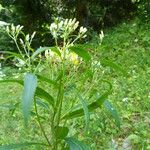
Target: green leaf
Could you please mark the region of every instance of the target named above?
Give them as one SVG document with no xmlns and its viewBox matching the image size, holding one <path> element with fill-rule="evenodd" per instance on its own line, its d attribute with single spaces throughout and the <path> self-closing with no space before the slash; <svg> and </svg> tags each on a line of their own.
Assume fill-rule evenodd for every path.
<svg viewBox="0 0 150 150">
<path fill-rule="evenodd" d="M 55 133 L 57 138 L 59 139 L 63 139 L 68 135 L 69 129 L 67 127 L 57 126 L 55 128 Z"/>
<path fill-rule="evenodd" d="M 43 52 L 47 50 L 51 50 L 56 53 L 60 56 L 61 56 L 61 54 L 57 47 L 41 47 L 39 48 L 32 54 L 31 58 L 33 59 L 38 55 Z"/>
<path fill-rule="evenodd" d="M 28 147 L 33 145 L 37 145 L 41 146 L 39 145 L 44 146 L 48 146 L 46 144 L 40 143 L 20 143 L 18 144 L 14 144 L 4 145 L 0 146 L 0 150 L 11 150 L 20 148 L 24 147 Z"/>
<path fill-rule="evenodd" d="M 88 129 L 90 119 L 90 115 L 87 104 L 85 100 L 83 98 L 79 93 L 78 91 L 77 94 L 77 95 L 80 100 L 81 103 L 83 108 L 85 119 L 86 126 L 85 127 L 85 131 L 89 130 Z"/>
<path fill-rule="evenodd" d="M 107 81 L 103 80 L 104 82 L 108 83 L 110 87 L 109 86 L 109 90 L 102 95 L 95 101 L 87 106 L 88 107 L 88 111 L 91 112 L 98 108 L 100 108 L 104 102 L 107 98 L 109 94 L 110 94 L 112 89 L 112 85 Z M 81 108 L 70 112 L 61 118 L 64 119 L 71 119 L 83 116 L 84 115 L 84 111 L 83 108 Z"/>
<path fill-rule="evenodd" d="M 23 113 L 25 124 L 26 125 L 27 125 L 29 117 L 30 117 L 30 113 L 31 107 L 32 106 L 35 93 L 37 85 L 37 77 L 33 74 L 29 73 L 25 75 L 24 82 L 24 88 L 23 92 L 22 105 Z"/>
<path fill-rule="evenodd" d="M 43 76 L 36 74 L 36 76 L 37 76 L 39 80 L 49 83 L 55 85 L 57 85 L 57 83 L 53 80 L 47 78 Z"/>
<path fill-rule="evenodd" d="M 47 101 L 53 108 L 54 106 L 54 99 L 51 95 L 41 88 L 39 87 L 36 88 L 35 96 L 36 96 Z M 23 85 L 23 81 L 21 80 L 10 79 L 8 80 L 0 80 L 0 83 L 6 82 L 10 82 L 17 83 L 21 85 Z"/>
<path fill-rule="evenodd" d="M 48 104 L 39 99 L 36 100 L 37 105 L 38 105 L 44 108 L 45 109 L 49 110 L 50 109 Z"/>
<path fill-rule="evenodd" d="M 87 145 L 82 142 L 77 140 L 77 139 L 70 137 L 69 137 L 65 139 L 67 143 L 70 147 L 70 150 L 90 150 L 91 148 Z"/>
<path fill-rule="evenodd" d="M 87 62 L 91 60 L 91 56 L 89 54 L 82 46 L 78 45 L 74 46 L 73 46 L 69 48 L 70 50 L 74 52 L 79 56 L 83 58 L 83 60 L 87 61 Z"/>
<path fill-rule="evenodd" d="M 127 72 L 120 66 L 117 64 L 116 64 L 113 62 L 109 60 L 102 60 L 100 61 L 102 65 L 107 66 L 108 66 L 114 69 L 118 72 L 120 72 L 125 76 L 127 76 Z"/>
<path fill-rule="evenodd" d="M 2 52 L 4 54 L 10 54 L 9 58 L 12 57 L 16 57 L 22 59 L 20 60 L 24 60 L 24 59 L 21 54 L 13 52 L 7 51 L 0 51 L 0 54 Z"/>
<path fill-rule="evenodd" d="M 105 100 L 104 105 L 105 107 L 115 120 L 117 127 L 120 128 L 120 123 L 121 125 L 120 121 L 121 123 L 120 118 L 117 111 L 113 106 L 108 100 Z"/>
<path fill-rule="evenodd" d="M 37 87 L 35 95 L 40 98 L 47 101 L 54 109 L 54 98 L 47 92 L 41 88 L 39 87 Z"/>
</svg>

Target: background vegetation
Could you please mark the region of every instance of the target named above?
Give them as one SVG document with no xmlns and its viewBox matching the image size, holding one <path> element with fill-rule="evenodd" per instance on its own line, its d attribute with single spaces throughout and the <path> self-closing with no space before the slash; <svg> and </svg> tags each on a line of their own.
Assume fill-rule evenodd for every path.
<svg viewBox="0 0 150 150">
<path fill-rule="evenodd" d="M 49 30 L 49 26 L 53 21 L 55 17 L 66 18 L 77 18 L 82 26 L 86 26 L 88 29 L 87 38 L 78 42 L 79 43 L 86 43 L 82 45 L 96 60 L 100 60 L 100 64 L 96 65 L 100 72 L 97 78 L 109 81 L 113 86 L 113 90 L 108 99 L 119 114 L 121 122 L 121 126 L 119 129 L 115 123 L 115 118 L 113 118 L 113 114 L 109 112 L 107 108 L 103 104 L 102 108 L 91 115 L 91 120 L 88 133 L 84 133 L 83 118 L 79 118 L 69 125 L 73 134 L 90 145 L 92 150 L 107 149 L 111 150 L 116 149 L 150 150 L 150 90 L 150 37 L 150 4 L 149 0 L 81 0 L 83 1 L 75 0 L 31 0 L 33 1 L 27 0 L 22 1 L 16 0 L 0 0 L 0 20 L 9 23 L 19 24 L 24 26 L 23 32 L 32 34 L 35 30 L 37 33 L 32 44 L 33 49 L 37 49 L 41 46 L 54 46 L 54 40 L 50 34 Z M 30 130 L 26 131 L 23 125 L 23 118 L 19 109 L 22 90 L 22 87 L 15 84 L 0 83 L 0 123 L 0 145 L 27 141 L 45 141 L 39 130 L 37 130 L 38 126 L 35 122 L 35 117 L 31 118 Z M 6 51 L 18 52 L 13 42 L 4 30 L 0 25 L 0 80 L 4 79 L 19 78 L 23 77 L 23 71 L 14 66 L 16 63 L 13 58 L 6 57 L 9 55 L 4 55 L 5 50 Z M 99 45 L 99 34 L 102 29 L 104 32 L 105 36 L 101 45 Z M 80 85 L 85 81 L 78 73 L 75 78 L 75 79 L 81 82 Z M 100 91 L 105 91 L 106 84 L 98 86 Z M 91 72 L 86 71 L 88 80 L 91 80 Z M 42 149 L 38 146 L 31 147 L 28 149 Z M 46 115 L 43 109 L 40 113 L 46 116 Z M 41 67 L 42 73 L 47 74 Z M 84 88 L 89 85 L 88 81 Z M 47 127 L 45 123 L 43 127 Z"/>
</svg>

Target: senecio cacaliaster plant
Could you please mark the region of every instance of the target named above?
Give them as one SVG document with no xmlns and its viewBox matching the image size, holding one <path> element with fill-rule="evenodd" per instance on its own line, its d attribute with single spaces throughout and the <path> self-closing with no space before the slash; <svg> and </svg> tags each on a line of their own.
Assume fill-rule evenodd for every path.
<svg viewBox="0 0 150 150">
<path fill-rule="evenodd" d="M 87 51 L 78 45 L 74 45 L 77 40 L 86 37 L 87 28 L 81 27 L 79 29 L 79 22 L 74 19 L 68 19 L 62 20 L 56 19 L 55 22 L 50 25 L 50 31 L 55 41 L 56 46 L 52 47 L 41 47 L 35 51 L 31 47 L 32 40 L 35 36 L 35 32 L 31 35 L 25 35 L 22 30 L 24 26 L 16 26 L 12 25 L 7 27 L 6 30 L 8 34 L 14 41 L 18 49 L 19 54 L 13 53 L 9 53 L 16 57 L 20 60 L 23 67 L 27 68 L 25 76 L 24 81 L 20 80 L 5 80 L 0 82 L 16 82 L 24 86 L 22 98 L 22 110 L 26 127 L 27 129 L 29 120 L 31 111 L 35 114 L 37 121 L 45 139 L 46 143 L 25 143 L 8 145 L 0 147 L 0 149 L 11 149 L 11 147 L 16 148 L 20 147 L 33 145 L 37 145 L 45 147 L 44 149 L 57 150 L 61 149 L 64 150 L 69 148 L 69 146 L 71 150 L 86 150 L 90 149 L 90 147 L 73 137 L 73 133 L 69 129 L 68 122 L 75 118 L 85 116 L 86 128 L 88 127 L 90 115 L 90 112 L 100 107 L 110 92 L 111 88 L 107 92 L 100 96 L 93 102 L 89 104 L 84 99 L 77 88 L 74 85 L 74 91 L 75 98 L 80 100 L 81 105 L 76 105 L 76 101 L 73 100 L 69 105 L 66 95 L 66 88 L 67 82 L 69 82 L 67 77 L 68 73 L 68 65 L 73 61 L 73 65 L 77 65 L 81 60 L 91 63 L 91 57 Z M 47 59 L 57 61 L 55 64 L 51 60 L 51 64 L 48 65 L 53 65 L 57 64 L 56 69 L 57 77 L 51 79 L 42 75 L 39 75 L 38 68 L 40 67 L 42 60 L 47 61 Z M 49 117 L 44 119 L 44 122 L 42 116 L 39 112 L 41 107 L 45 110 Z M 45 126 L 51 126 L 45 129 L 50 131 L 46 132 L 44 128 L 46 123 L 48 124 Z M 45 52 L 45 56 L 43 59 L 43 54 L 40 58 L 41 52 Z M 39 83 L 46 85 L 45 87 L 41 87 Z M 53 69 L 49 71 L 53 74 Z M 35 107 L 32 110 L 32 104 Z M 63 106 L 67 103 L 67 107 Z M 103 37 L 102 34 L 100 41 Z M 54 73 L 53 77 L 56 76 Z M 20 44 L 17 43 L 20 41 Z M 61 41 L 61 44 L 58 42 Z M 18 35 L 21 34 L 21 36 Z"/>
</svg>

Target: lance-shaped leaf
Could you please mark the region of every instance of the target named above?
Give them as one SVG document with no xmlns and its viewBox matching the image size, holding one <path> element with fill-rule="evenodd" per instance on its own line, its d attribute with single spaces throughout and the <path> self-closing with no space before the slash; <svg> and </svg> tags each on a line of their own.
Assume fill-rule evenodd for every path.
<svg viewBox="0 0 150 150">
<path fill-rule="evenodd" d="M 53 108 L 54 106 L 54 98 L 47 92 L 41 88 L 39 87 L 37 87 L 36 90 L 35 95 L 43 100 L 47 101 L 49 105 L 50 104 Z M 10 82 L 15 83 L 19 83 L 17 84 L 23 85 L 23 81 L 22 80 L 10 79 L 8 80 L 0 80 L 0 83 Z"/>
<path fill-rule="evenodd" d="M 127 74 L 126 70 L 125 70 L 119 65 L 109 60 L 104 60 L 104 59 L 100 61 L 102 65 L 107 66 L 115 70 L 116 71 L 121 73 L 125 76 L 127 76 Z"/>
<path fill-rule="evenodd" d="M 88 107 L 88 111 L 91 112 L 98 108 L 100 108 L 104 102 L 108 97 L 108 96 L 111 92 L 112 91 L 112 87 L 111 83 L 108 82 L 108 81 L 102 80 L 107 83 L 108 83 L 110 87 L 108 88 L 110 89 L 98 98 L 96 98 L 98 99 L 87 106 Z M 80 109 L 73 110 L 62 117 L 62 119 L 71 119 L 83 116 L 84 114 L 84 109 L 82 108 L 78 108 Z"/>
<path fill-rule="evenodd" d="M 120 123 L 121 125 L 120 121 L 121 123 L 120 118 L 117 111 L 113 106 L 108 100 L 105 100 L 104 105 L 107 110 L 112 116 L 115 120 L 115 122 L 118 128 L 120 128 Z"/>
<path fill-rule="evenodd" d="M 74 46 L 73 46 L 69 48 L 71 51 L 75 52 L 78 56 L 83 58 L 83 60 L 88 61 L 92 60 L 91 59 L 91 56 L 90 55 L 82 46 L 78 45 Z"/>
<path fill-rule="evenodd" d="M 0 53 L 4 54 L 8 54 L 10 55 L 6 58 L 14 57 L 18 58 L 24 61 L 24 59 L 21 54 L 9 51 L 0 51 Z"/>
<path fill-rule="evenodd" d="M 22 101 L 22 106 L 24 119 L 26 126 L 28 122 L 28 120 L 30 115 L 31 107 L 32 106 L 35 93 L 37 85 L 37 77 L 33 74 L 29 73 L 25 75 L 24 82 L 24 87 Z"/>
<path fill-rule="evenodd" d="M 87 104 L 85 100 L 83 98 L 79 93 L 77 90 L 77 93 L 76 93 L 78 97 L 79 98 L 82 105 L 85 118 L 85 122 L 86 126 L 85 127 L 85 131 L 89 130 L 88 129 L 90 119 L 90 115 Z"/>
<path fill-rule="evenodd" d="M 89 146 L 82 142 L 77 140 L 78 139 L 76 139 L 72 137 L 69 137 L 65 139 L 70 148 L 70 150 L 90 150 L 91 148 Z"/>
<path fill-rule="evenodd" d="M 47 101 L 53 108 L 54 106 L 54 99 L 48 92 L 43 89 L 39 87 L 37 87 L 35 94 L 36 96 L 42 99 Z"/>
<path fill-rule="evenodd" d="M 44 82 L 48 82 L 46 83 L 51 84 L 55 86 L 55 87 L 59 87 L 58 86 L 57 82 L 53 80 L 43 76 L 37 74 L 35 75 L 39 78 L 37 79 Z"/>
</svg>

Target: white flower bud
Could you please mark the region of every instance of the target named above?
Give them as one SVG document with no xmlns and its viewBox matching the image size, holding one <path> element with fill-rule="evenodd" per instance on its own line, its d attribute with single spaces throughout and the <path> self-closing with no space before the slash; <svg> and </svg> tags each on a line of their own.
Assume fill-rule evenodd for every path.
<svg viewBox="0 0 150 150">
<path fill-rule="evenodd" d="M 103 40 L 104 36 L 104 34 L 102 30 L 101 33 L 99 35 L 101 42 Z"/>
<path fill-rule="evenodd" d="M 73 26 L 74 25 L 76 21 L 76 19 L 75 17 L 72 21 Z"/>
<path fill-rule="evenodd" d="M 79 33 L 84 34 L 87 30 L 87 28 L 81 27 L 80 28 Z"/>
<path fill-rule="evenodd" d="M 6 32 L 10 33 L 8 32 L 10 32 L 9 26 L 6 26 Z"/>
<path fill-rule="evenodd" d="M 59 28 L 62 28 L 64 22 L 62 21 L 58 24 Z"/>
<path fill-rule="evenodd" d="M 50 26 L 50 31 L 53 32 L 55 30 L 57 30 L 57 25 L 54 23 L 53 22 Z"/>
<path fill-rule="evenodd" d="M 25 38 L 27 42 L 28 40 L 29 42 L 30 37 L 28 33 Z"/>
<path fill-rule="evenodd" d="M 65 19 L 64 24 L 64 26 L 67 26 L 68 23 L 68 19 Z"/>
<path fill-rule="evenodd" d="M 73 28 L 74 30 L 78 27 L 79 23 L 79 21 L 78 21 L 74 24 Z"/>
<path fill-rule="evenodd" d="M 11 29 L 13 33 L 14 32 L 16 31 L 15 28 L 15 27 L 12 23 L 11 25 Z"/>
<path fill-rule="evenodd" d="M 19 39 L 21 44 L 24 45 L 24 43 L 22 39 L 21 38 Z"/>
<path fill-rule="evenodd" d="M 31 36 L 31 39 L 33 39 L 36 33 L 35 31 L 34 31 Z"/>
</svg>

